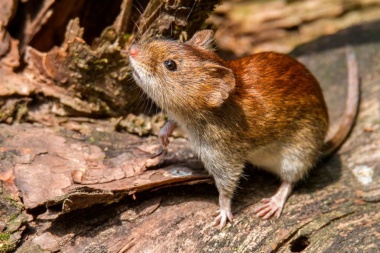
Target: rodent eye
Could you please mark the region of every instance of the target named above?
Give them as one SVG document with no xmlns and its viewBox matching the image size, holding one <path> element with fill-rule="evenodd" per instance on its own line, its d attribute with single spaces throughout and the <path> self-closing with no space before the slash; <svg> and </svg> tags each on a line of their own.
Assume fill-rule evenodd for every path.
<svg viewBox="0 0 380 253">
<path fill-rule="evenodd" d="M 177 69 L 177 64 L 174 62 L 176 61 L 174 61 L 170 59 L 171 60 L 166 60 L 164 63 L 166 68 L 170 71 L 176 71 Z"/>
</svg>

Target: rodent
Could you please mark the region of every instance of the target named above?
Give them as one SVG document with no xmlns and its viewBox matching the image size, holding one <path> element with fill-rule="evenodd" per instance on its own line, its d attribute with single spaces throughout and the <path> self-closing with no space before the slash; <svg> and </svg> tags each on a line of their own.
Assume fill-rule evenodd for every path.
<svg viewBox="0 0 380 253">
<path fill-rule="evenodd" d="M 178 124 L 186 130 L 195 153 L 200 157 L 209 173 L 214 177 L 219 194 L 219 210 L 214 223 L 223 228 L 228 220 L 232 222 L 231 200 L 243 171 L 245 161 L 277 175 L 282 181 L 277 193 L 260 201 L 260 205 L 255 211 L 256 215 L 266 219 L 272 216 L 279 217 L 286 201 L 296 183 L 307 175 L 308 171 L 322 158 L 333 154 L 346 139 L 354 124 L 359 104 L 359 83 L 358 72 L 353 52 L 348 53 L 349 75 L 348 96 L 344 118 L 336 135 L 332 139 L 325 141 L 329 125 L 327 108 L 319 83 L 304 65 L 287 55 L 271 52 L 264 52 L 231 61 L 222 60 L 212 49 L 213 31 L 204 29 L 194 34 L 192 38 L 184 43 L 170 40 L 160 39 L 138 42 L 130 47 L 129 58 L 135 81 L 171 118 L 161 131 L 159 137 L 162 146 L 166 147 L 169 143 L 168 137 Z"/>
</svg>

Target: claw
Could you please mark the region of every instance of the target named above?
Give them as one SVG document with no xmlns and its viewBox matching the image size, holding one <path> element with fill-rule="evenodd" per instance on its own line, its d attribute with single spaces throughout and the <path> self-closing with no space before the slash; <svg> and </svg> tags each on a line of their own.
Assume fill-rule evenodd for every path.
<svg viewBox="0 0 380 253">
<path fill-rule="evenodd" d="M 151 155 L 150 158 L 151 159 L 155 158 L 162 155 L 166 150 L 163 146 L 160 146 L 158 151 L 157 152 L 157 153 Z"/>
</svg>

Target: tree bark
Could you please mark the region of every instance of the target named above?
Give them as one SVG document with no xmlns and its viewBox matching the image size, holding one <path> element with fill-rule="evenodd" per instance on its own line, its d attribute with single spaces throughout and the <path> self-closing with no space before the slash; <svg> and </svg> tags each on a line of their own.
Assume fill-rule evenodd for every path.
<svg viewBox="0 0 380 253">
<path fill-rule="evenodd" d="M 212 24 L 218 27 L 216 35 L 216 41 L 218 48 L 227 52 L 231 51 L 238 56 L 248 55 L 254 53 L 262 51 L 273 51 L 285 53 L 289 53 L 298 45 L 310 42 L 322 36 L 333 34 L 341 30 L 349 27 L 355 25 L 376 20 L 380 11 L 380 1 L 376 0 L 352 0 L 348 1 L 334 0 L 292 0 L 284 1 L 280 0 L 262 1 L 246 1 L 237 0 L 233 1 L 225 1 L 225 3 L 217 7 L 215 11 L 208 20 L 208 23 Z"/>
<path fill-rule="evenodd" d="M 119 0 L 108 3 L 82 0 L 78 1 L 33 0 L 20 2 L 5 0 L 1 24 L 0 45 L 1 73 L 3 77 L 1 90 L 0 121 L 9 123 L 20 121 L 38 122 L 50 125 L 56 125 L 70 117 L 119 117 L 131 112 L 139 113 L 142 109 L 138 104 L 141 92 L 133 82 L 129 71 L 128 58 L 126 52 L 134 41 L 155 37 L 163 37 L 184 40 L 193 34 L 203 23 L 218 1 L 193 1 L 189 0 L 163 1 L 154 0 L 146 1 Z M 14 78 L 15 72 L 25 78 L 26 84 L 16 88 L 7 82 Z"/>
<path fill-rule="evenodd" d="M 0 251 L 33 252 L 310 252 L 377 252 L 380 248 L 380 157 L 379 153 L 380 141 L 380 22 L 376 21 L 355 26 L 315 40 L 296 48 L 290 53 L 306 65 L 320 82 L 328 105 L 332 130 L 336 129 L 344 109 L 347 78 L 345 56 L 345 44 L 352 45 L 356 54 L 362 80 L 360 113 L 351 136 L 335 156 L 312 170 L 307 179 L 297 185 L 278 220 L 261 220 L 252 214 L 260 198 L 272 196 L 280 182 L 272 176 L 248 165 L 233 202 L 234 222 L 221 231 L 212 225 L 212 216 L 218 208 L 218 194 L 212 180 L 192 153 L 187 140 L 177 133 L 178 138 L 172 138 L 167 153 L 158 154 L 157 138 L 146 134 L 157 132 L 165 120 L 165 116 L 130 116 L 123 119 L 98 119 L 104 116 L 119 116 L 123 111 L 117 107 L 133 102 L 117 100 L 107 92 L 128 80 L 122 78 L 127 62 L 114 63 L 123 58 L 120 53 L 135 38 L 143 39 L 159 31 L 165 36 L 172 26 L 160 26 L 154 21 L 156 16 L 179 25 L 196 9 L 186 2 L 185 8 L 172 9 L 164 6 L 178 6 L 179 1 L 146 1 L 142 8 L 145 18 L 137 21 L 141 31 L 133 30 L 134 24 L 129 17 L 139 16 L 130 1 L 119 1 L 117 5 L 104 7 L 109 12 L 119 13 L 118 18 L 109 20 L 110 26 L 102 26 L 100 30 L 86 34 L 85 18 L 95 9 L 93 1 L 83 1 L 67 4 L 68 11 L 57 15 L 68 21 L 66 36 L 61 45 L 37 38 L 53 36 L 61 20 L 54 16 L 54 8 L 64 8 L 56 1 L 41 1 L 37 11 L 27 12 L 35 1 L 23 1 L 26 6 L 16 1 L 2 1 L 9 5 L 0 9 L 1 32 L 0 43 L 1 66 L 0 71 L 1 120 L 8 123 L 24 122 L 20 124 L 0 124 Z M 11 31 L 13 27 L 24 27 L 18 35 Z M 114 131 L 122 127 L 136 134 Z M 175 37 L 186 39 L 186 33 L 178 32 Z M 99 80 L 100 73 L 104 73 L 104 87 Z M 71 19 L 73 12 L 78 13 L 79 20 Z M 156 12 L 158 2 L 162 4 L 162 11 Z M 25 19 L 16 18 L 21 9 Z M 118 36 L 120 31 L 127 31 L 126 36 Z M 27 58 L 23 61 L 23 47 Z M 170 19 L 170 14 L 181 19 Z"/>
<path fill-rule="evenodd" d="M 190 0 L 161 1 L 155 0 L 138 1 L 128 0 L 103 1 L 73 0 L 61 1 L 51 0 L 3 0 L 0 4 L 0 123 L 38 123 L 46 127 L 39 127 L 28 125 L 0 125 L 0 177 L 1 181 L 0 202 L 0 252 L 12 251 L 22 238 L 28 216 L 20 202 L 29 213 L 37 213 L 51 206 L 59 206 L 58 214 L 99 204 L 108 204 L 141 191 L 172 185 L 211 182 L 210 177 L 203 171 L 198 162 L 189 160 L 184 164 L 178 163 L 178 158 L 189 158 L 190 151 L 185 142 L 174 142 L 174 147 L 184 150 L 162 163 L 163 155 L 156 155 L 158 145 L 150 139 L 143 139 L 126 133 L 118 135 L 115 131 L 125 129 L 140 136 L 155 132 L 165 123 L 165 117 L 159 115 L 152 117 L 133 115 L 141 112 L 158 111 L 153 105 L 141 107 L 137 104 L 146 104 L 150 101 L 141 101 L 141 92 L 131 80 L 127 52 L 133 41 L 156 37 L 185 40 L 201 26 L 218 1 Z M 91 124 L 92 119 L 118 117 L 107 122 L 97 121 Z M 102 144 L 91 145 L 91 138 L 97 138 Z M 95 137 L 109 132 L 108 137 Z M 53 125 L 61 130 L 47 128 Z M 93 130 L 103 128 L 104 133 Z"/>
</svg>

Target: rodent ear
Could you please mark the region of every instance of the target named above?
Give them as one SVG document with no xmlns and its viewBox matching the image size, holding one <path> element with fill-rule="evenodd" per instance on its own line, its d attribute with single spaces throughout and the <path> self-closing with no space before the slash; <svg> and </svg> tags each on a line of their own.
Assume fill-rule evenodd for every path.
<svg viewBox="0 0 380 253">
<path fill-rule="evenodd" d="M 212 63 L 208 63 L 203 66 L 210 71 L 210 76 L 212 76 L 212 80 L 210 82 L 211 86 L 209 92 L 206 97 L 208 98 L 207 103 L 212 107 L 217 107 L 221 106 L 224 101 L 228 98 L 231 91 L 235 86 L 235 78 L 233 73 L 231 69 Z"/>
<path fill-rule="evenodd" d="M 211 30 L 203 30 L 196 32 L 191 39 L 184 43 L 186 44 L 203 49 L 208 50 L 212 49 L 212 43 L 214 36 L 214 32 Z"/>
</svg>

